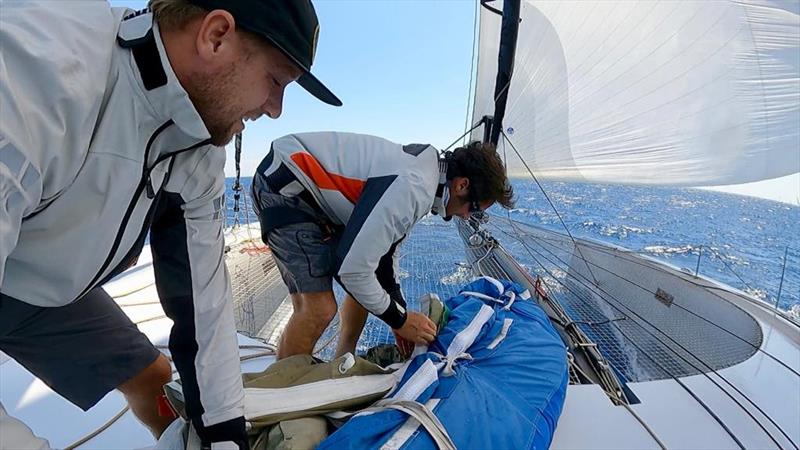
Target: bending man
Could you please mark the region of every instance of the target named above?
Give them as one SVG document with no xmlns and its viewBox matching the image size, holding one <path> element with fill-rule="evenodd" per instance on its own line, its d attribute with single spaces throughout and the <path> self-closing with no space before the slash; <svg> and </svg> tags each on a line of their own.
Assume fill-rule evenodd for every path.
<svg viewBox="0 0 800 450">
<path fill-rule="evenodd" d="M 369 311 L 392 328 L 396 336 L 416 344 L 430 343 L 437 333 L 434 324 L 424 315 L 408 311 L 394 271 L 396 249 L 417 221 L 432 211 L 439 191 L 440 213 L 447 219 L 454 215 L 465 218 L 498 202 L 507 208 L 512 206 L 512 191 L 504 173 L 502 162 L 492 147 L 477 143 L 456 150 L 440 164 L 437 150 L 431 146 L 419 144 L 399 145 L 377 137 L 345 133 L 310 133 L 291 135 L 276 140 L 254 176 L 252 193 L 261 224 L 263 240 L 270 248 L 292 299 L 294 311 L 279 342 L 278 357 L 312 353 L 317 341 L 338 310 L 331 285 L 334 277 L 348 294 L 343 304 L 337 356 L 354 351 Z M 439 186 L 440 170 L 445 171 L 446 182 Z"/>
<path fill-rule="evenodd" d="M 121 389 L 136 416 L 158 437 L 172 419 L 159 417 L 156 399 L 172 372 L 168 362 L 100 286 L 135 263 L 149 232 L 157 291 L 166 313 L 174 322 L 168 344 L 183 383 L 187 410 L 203 442 L 227 442 L 246 447 L 243 394 L 230 284 L 223 259 L 224 146 L 248 119 L 280 116 L 284 87 L 295 80 L 324 102 L 340 104 L 310 73 L 318 29 L 316 14 L 309 0 L 151 0 L 152 12 L 110 7 L 106 2 L 3 2 L 0 18 L 0 249 L 0 348 L 63 396 L 86 411 L 112 389 Z M 2 430 L 5 413 L 0 418 L 0 434 L 8 447 L 23 447 Z"/>
</svg>

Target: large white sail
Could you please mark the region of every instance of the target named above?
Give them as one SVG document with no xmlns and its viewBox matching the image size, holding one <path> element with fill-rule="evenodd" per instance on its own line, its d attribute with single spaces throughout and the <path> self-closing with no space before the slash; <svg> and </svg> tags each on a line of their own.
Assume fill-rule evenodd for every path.
<svg viewBox="0 0 800 450">
<path fill-rule="evenodd" d="M 536 174 L 551 179 L 696 186 L 734 184 L 778 177 L 800 171 L 800 3 L 793 1 L 629 1 L 573 1 L 523 0 L 514 68 L 503 128 Z M 493 113 L 501 16 L 480 7 L 479 48 L 473 123 Z M 509 171 L 514 176 L 528 173 L 519 159 L 507 148 Z M 479 130 L 472 137 L 480 140 Z"/>
</svg>

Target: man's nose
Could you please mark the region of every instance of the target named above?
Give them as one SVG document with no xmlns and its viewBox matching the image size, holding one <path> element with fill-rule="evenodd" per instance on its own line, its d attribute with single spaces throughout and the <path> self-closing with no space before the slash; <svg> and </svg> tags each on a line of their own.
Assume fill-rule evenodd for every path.
<svg viewBox="0 0 800 450">
<path fill-rule="evenodd" d="M 267 100 L 263 105 L 262 109 L 266 115 L 273 119 L 277 119 L 281 115 L 282 111 L 282 106 L 284 89 L 280 88 L 277 92 L 271 93 Z"/>
</svg>

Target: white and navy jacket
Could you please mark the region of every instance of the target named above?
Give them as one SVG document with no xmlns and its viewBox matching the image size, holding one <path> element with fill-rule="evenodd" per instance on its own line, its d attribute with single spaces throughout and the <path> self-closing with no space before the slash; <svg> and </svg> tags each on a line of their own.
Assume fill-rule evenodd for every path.
<svg viewBox="0 0 800 450">
<path fill-rule="evenodd" d="M 0 109 L 0 293 L 34 305 L 52 307 L 67 305 L 135 263 L 149 230 L 157 289 L 165 311 L 174 322 L 169 345 L 187 395 L 187 406 L 201 437 L 210 440 L 233 440 L 244 433 L 243 394 L 230 284 L 223 260 L 224 150 L 210 145 L 208 131 L 171 69 L 152 14 L 111 7 L 105 2 L 92 1 L 70 2 L 68 6 L 34 1 L 3 3 L 0 19 Z"/>
<path fill-rule="evenodd" d="M 293 176 L 294 181 L 280 183 L 279 193 L 288 196 L 297 195 L 305 189 L 334 224 L 345 226 L 336 251 L 335 277 L 350 295 L 370 312 L 395 329 L 403 325 L 406 315 L 404 305 L 387 293 L 392 283 L 399 289 L 393 270 L 375 272 L 393 254 L 395 248 L 417 222 L 431 210 L 438 181 L 438 152 L 433 146 L 420 144 L 400 145 L 378 137 L 348 133 L 321 132 L 288 135 L 274 141 L 270 152 L 260 165 L 254 179 L 254 185 L 263 182 L 288 169 Z"/>
</svg>

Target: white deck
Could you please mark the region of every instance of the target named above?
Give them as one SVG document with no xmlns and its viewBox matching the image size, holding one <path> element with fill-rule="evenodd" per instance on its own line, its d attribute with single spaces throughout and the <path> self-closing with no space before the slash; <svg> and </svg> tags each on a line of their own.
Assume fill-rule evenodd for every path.
<svg viewBox="0 0 800 450">
<path fill-rule="evenodd" d="M 698 278 L 648 257 L 637 255 L 617 247 L 613 258 L 623 258 L 659 268 L 665 273 L 712 291 L 718 296 L 715 301 L 727 301 L 749 313 L 762 329 L 763 340 L 759 350 L 743 362 L 707 375 L 695 375 L 679 379 L 698 397 L 741 442 L 745 448 L 769 449 L 776 448 L 792 449 L 800 445 L 800 365 L 800 329 L 767 305 L 737 290 L 702 277 Z M 642 402 L 631 407 L 646 423 L 667 448 L 684 449 L 701 449 L 740 448 L 728 432 L 694 397 L 674 379 L 629 383 L 630 388 Z M 658 444 L 646 429 L 624 407 L 614 406 L 597 385 L 570 385 L 566 402 L 552 446 L 557 449 L 627 449 L 659 448 Z M 768 415 L 791 439 L 792 443 L 776 428 L 764 414 Z M 608 249 L 612 247 L 595 242 L 590 245 L 601 245 Z M 773 435 L 779 446 L 770 438 L 767 432 Z M 737 392 L 733 387 L 742 392 L 750 401 Z M 610 259 L 603 264 L 614 264 Z M 759 412 L 753 403 L 764 412 Z"/>
</svg>

